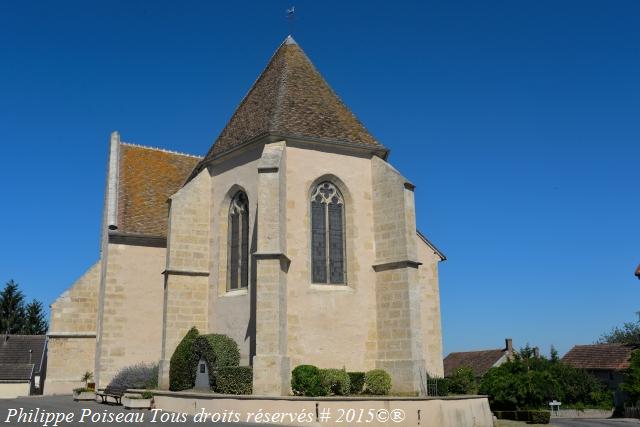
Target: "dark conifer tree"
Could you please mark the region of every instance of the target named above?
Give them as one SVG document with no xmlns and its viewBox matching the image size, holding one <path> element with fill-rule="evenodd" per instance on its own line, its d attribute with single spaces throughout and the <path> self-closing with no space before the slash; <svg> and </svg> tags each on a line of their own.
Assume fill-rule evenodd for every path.
<svg viewBox="0 0 640 427">
<path fill-rule="evenodd" d="M 24 296 L 18 287 L 18 284 L 11 280 L 5 285 L 5 287 L 0 294 L 0 333 L 14 334 L 20 332 L 24 325 L 25 314 L 24 309 Z"/>
</svg>

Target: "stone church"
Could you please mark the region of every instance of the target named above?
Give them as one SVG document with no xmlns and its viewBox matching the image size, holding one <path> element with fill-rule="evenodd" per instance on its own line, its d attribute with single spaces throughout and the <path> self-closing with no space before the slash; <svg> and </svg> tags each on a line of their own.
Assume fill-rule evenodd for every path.
<svg viewBox="0 0 640 427">
<path fill-rule="evenodd" d="M 278 48 L 206 155 L 201 157 L 127 143 L 115 131 L 110 139 L 100 257 L 96 263 L 52 304 L 46 393 L 69 393 L 85 371 L 93 371 L 97 387 L 104 387 L 122 367 L 142 362 L 160 363 L 159 386 L 168 388 L 169 361 L 177 344 L 193 325 L 203 333 L 222 333 L 231 336 L 240 346 L 242 362 L 254 367 L 254 393 L 268 395 L 288 395 L 291 370 L 299 363 L 358 371 L 383 368 L 392 375 L 394 392 L 419 392 L 424 374 L 443 375 L 438 275 L 438 263 L 446 258 L 416 228 L 414 185 L 388 163 L 389 150 L 374 138 L 334 92 L 290 36 Z"/>
</svg>

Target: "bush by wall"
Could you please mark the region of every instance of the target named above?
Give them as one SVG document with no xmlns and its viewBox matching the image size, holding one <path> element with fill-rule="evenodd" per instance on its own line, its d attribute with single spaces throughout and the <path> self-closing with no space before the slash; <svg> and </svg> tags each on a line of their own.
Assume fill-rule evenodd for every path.
<svg viewBox="0 0 640 427">
<path fill-rule="evenodd" d="M 548 408 L 548 402 L 555 399 L 562 402 L 565 406 L 581 404 L 587 407 L 592 407 L 613 406 L 612 393 L 607 390 L 605 385 L 586 372 L 572 367 L 558 360 L 549 360 L 543 357 L 535 357 L 532 350 L 525 347 L 511 360 L 498 367 L 491 368 L 484 376 L 480 382 L 479 393 L 489 395 L 490 405 L 493 410 L 543 409 Z"/>
<path fill-rule="evenodd" d="M 550 420 L 550 411 L 538 410 L 520 410 L 516 411 L 494 411 L 495 418 L 501 419 L 525 422 L 532 424 L 549 424 Z"/>
<path fill-rule="evenodd" d="M 321 369 L 320 374 L 321 382 L 322 386 L 325 390 L 325 394 L 332 395 L 347 395 L 350 393 L 351 387 L 350 377 L 345 370 L 337 369 Z"/>
<path fill-rule="evenodd" d="M 455 369 L 452 374 L 448 378 L 448 389 L 449 393 L 454 394 L 468 395 L 473 394 L 477 394 L 478 386 L 473 369 L 467 366 L 462 366 Z"/>
<path fill-rule="evenodd" d="M 292 372 L 291 386 L 294 394 L 304 396 L 322 396 L 326 395 L 326 392 L 322 385 L 320 371 L 316 366 L 310 365 L 298 365 Z"/>
<path fill-rule="evenodd" d="M 178 345 L 175 350 L 170 360 L 169 378 L 171 391 L 179 391 L 193 388 L 195 384 L 196 370 L 198 361 L 195 356 L 193 346 L 195 340 L 199 335 L 197 328 L 192 327 Z"/>
<path fill-rule="evenodd" d="M 219 367 L 214 371 L 215 383 L 215 391 L 219 393 L 228 394 L 245 395 L 252 394 L 252 384 L 253 376 L 252 367 L 248 366 L 229 366 L 227 367 Z"/>
<path fill-rule="evenodd" d="M 532 424 L 549 424 L 550 422 L 550 415 L 551 417 L 550 411 L 535 411 L 531 410 L 533 411 L 529 411 L 529 418 L 528 422 Z"/>
<path fill-rule="evenodd" d="M 199 335 L 194 342 L 194 354 L 197 359 L 196 363 L 202 357 L 207 364 L 209 376 L 209 383 L 212 389 L 216 389 L 215 376 L 215 370 L 220 367 L 239 366 L 240 355 L 237 343 L 231 338 L 222 334 L 209 334 L 205 335 Z"/>
<path fill-rule="evenodd" d="M 153 389 L 158 387 L 158 364 L 149 364 L 141 363 L 123 368 L 119 371 L 109 384 L 112 387 L 116 387 L 142 389 Z"/>
<path fill-rule="evenodd" d="M 381 369 L 377 369 L 369 371 L 365 374 L 365 388 L 366 392 L 375 395 L 388 395 L 391 389 L 391 378 L 389 374 L 385 371 Z"/>
<path fill-rule="evenodd" d="M 352 394 L 358 394 L 362 393 L 364 389 L 365 377 L 365 372 L 348 372 L 349 377 L 351 385 L 350 392 Z"/>
</svg>

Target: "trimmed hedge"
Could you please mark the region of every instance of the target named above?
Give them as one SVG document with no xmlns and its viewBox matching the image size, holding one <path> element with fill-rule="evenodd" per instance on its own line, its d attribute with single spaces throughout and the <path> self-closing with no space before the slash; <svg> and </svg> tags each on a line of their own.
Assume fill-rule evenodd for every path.
<svg viewBox="0 0 640 427">
<path fill-rule="evenodd" d="M 381 369 L 377 369 L 369 371 L 365 374 L 365 389 L 367 393 L 375 395 L 388 395 L 391 389 L 391 378 L 389 374 L 385 371 Z"/>
<path fill-rule="evenodd" d="M 209 383 L 212 389 L 216 389 L 215 374 L 215 370 L 220 367 L 239 366 L 240 355 L 237 343 L 231 338 L 222 334 L 209 334 L 207 335 L 201 335 L 197 337 L 194 343 L 194 354 L 197 359 L 196 363 L 200 358 L 204 359 L 207 365 L 209 376 Z"/>
<path fill-rule="evenodd" d="M 320 374 L 321 382 L 322 386 L 325 390 L 325 394 L 332 395 L 347 395 L 350 393 L 351 387 L 350 377 L 345 370 L 337 369 L 321 369 Z"/>
<path fill-rule="evenodd" d="M 517 421 L 526 422 L 530 424 L 549 424 L 550 420 L 550 411 L 542 410 L 520 410 L 516 411 L 494 411 L 496 418 L 501 419 Z"/>
<path fill-rule="evenodd" d="M 349 377 L 351 385 L 350 392 L 352 394 L 359 394 L 364 391 L 365 377 L 365 372 L 348 372 Z"/>
<path fill-rule="evenodd" d="M 326 395 L 326 391 L 322 385 L 320 370 L 316 366 L 310 365 L 299 365 L 292 371 L 291 386 L 292 390 L 295 395 L 310 396 L 322 396 Z"/>
<path fill-rule="evenodd" d="M 216 369 L 214 373 L 215 381 L 215 391 L 224 394 L 247 395 L 252 394 L 252 384 L 253 376 L 252 367 L 248 366 L 229 366 L 227 367 L 220 367 Z"/>
<path fill-rule="evenodd" d="M 175 350 L 170 360 L 169 377 L 170 386 L 169 387 L 171 391 L 180 391 L 193 388 L 195 385 L 196 370 L 198 361 L 194 353 L 194 343 L 199 334 L 198 328 L 192 327 L 178 345 Z"/>
<path fill-rule="evenodd" d="M 532 424 L 549 424 L 550 422 L 550 418 L 551 414 L 550 411 L 543 410 L 537 411 L 531 410 L 533 411 L 529 411 L 529 417 L 528 422 Z"/>
</svg>

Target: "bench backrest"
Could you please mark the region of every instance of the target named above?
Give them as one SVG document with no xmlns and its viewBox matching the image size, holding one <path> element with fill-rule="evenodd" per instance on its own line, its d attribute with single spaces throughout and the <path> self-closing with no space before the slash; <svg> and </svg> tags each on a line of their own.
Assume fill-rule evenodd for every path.
<svg viewBox="0 0 640 427">
<path fill-rule="evenodd" d="M 110 385 L 105 388 L 104 393 L 107 394 L 118 395 L 122 395 L 126 392 L 127 388 L 128 387 L 118 386 L 112 386 Z"/>
</svg>

